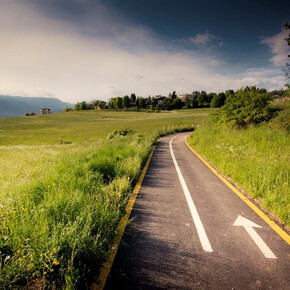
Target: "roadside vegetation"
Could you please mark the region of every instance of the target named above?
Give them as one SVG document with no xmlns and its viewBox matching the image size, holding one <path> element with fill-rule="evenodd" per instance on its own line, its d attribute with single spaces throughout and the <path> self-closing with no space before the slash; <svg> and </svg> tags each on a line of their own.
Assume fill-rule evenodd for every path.
<svg viewBox="0 0 290 290">
<path fill-rule="evenodd" d="M 227 98 L 224 105 L 217 111 L 209 116 L 205 122 L 189 137 L 189 144 L 193 147 L 213 164 L 220 172 L 227 176 L 235 183 L 283 222 L 289 229 L 290 225 L 290 207 L 289 184 L 290 160 L 290 105 L 286 98 L 275 98 L 275 101 L 267 96 L 266 91 L 253 87 L 239 90 Z"/>
<path fill-rule="evenodd" d="M 0 289 L 23 287 L 34 289 L 43 287 L 59 289 L 77 289 L 89 287 L 91 280 L 97 273 L 102 262 L 108 253 L 120 217 L 124 214 L 125 206 L 149 152 L 158 137 L 175 131 L 192 130 L 194 125 L 200 124 L 209 113 L 209 109 L 199 109 L 155 114 L 128 112 L 102 112 L 98 111 L 72 112 L 60 114 L 4 119 L 0 120 L 0 157 L 1 161 L 0 174 L 0 257 L 1 268 Z"/>
</svg>

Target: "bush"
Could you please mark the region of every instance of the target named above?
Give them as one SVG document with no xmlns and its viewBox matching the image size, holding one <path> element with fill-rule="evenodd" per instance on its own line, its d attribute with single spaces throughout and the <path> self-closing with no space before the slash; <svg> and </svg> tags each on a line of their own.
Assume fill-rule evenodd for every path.
<svg viewBox="0 0 290 290">
<path fill-rule="evenodd" d="M 220 115 L 220 122 L 224 123 L 231 127 L 244 127 L 250 124 L 257 124 L 263 121 L 269 120 L 271 116 L 270 112 L 269 103 L 269 98 L 266 92 L 262 92 L 258 89 L 254 87 L 251 88 L 241 89 L 234 94 L 229 96 L 226 100 L 225 105 L 221 108 Z"/>
<path fill-rule="evenodd" d="M 287 102 L 284 106 L 280 111 L 276 117 L 272 119 L 270 125 L 277 128 L 282 129 L 284 129 L 290 132 L 290 102 Z"/>
<path fill-rule="evenodd" d="M 129 135 L 133 135 L 137 134 L 136 131 L 135 131 L 131 129 L 115 129 L 110 135 L 109 133 L 108 139 L 111 139 L 115 137 L 120 137 Z"/>
</svg>

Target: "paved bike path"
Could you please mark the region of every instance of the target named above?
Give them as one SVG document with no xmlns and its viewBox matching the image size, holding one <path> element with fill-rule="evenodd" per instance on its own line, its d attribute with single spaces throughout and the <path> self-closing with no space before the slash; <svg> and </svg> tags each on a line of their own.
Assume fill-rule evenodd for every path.
<svg viewBox="0 0 290 290">
<path fill-rule="evenodd" d="M 290 246 L 230 189 L 191 152 L 184 142 L 186 134 L 177 134 L 162 138 L 155 151 L 138 196 L 131 215 L 134 219 L 133 225 L 126 228 L 121 245 L 119 249 L 104 289 L 257 289 L 290 289 Z M 200 236 L 200 229 L 188 203 L 191 198 L 205 233 L 205 237 Z M 212 251 L 206 249 L 203 244 L 202 238 L 207 239 Z M 186 187 L 190 197 L 186 197 Z M 177 160 L 175 165 L 173 159 Z"/>
</svg>

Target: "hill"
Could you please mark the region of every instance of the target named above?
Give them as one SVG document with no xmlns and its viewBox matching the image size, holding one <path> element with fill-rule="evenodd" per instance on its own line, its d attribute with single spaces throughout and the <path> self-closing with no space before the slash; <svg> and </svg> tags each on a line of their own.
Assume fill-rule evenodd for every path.
<svg viewBox="0 0 290 290">
<path fill-rule="evenodd" d="M 40 107 L 50 107 L 53 113 L 62 112 L 65 106 L 73 107 L 73 104 L 63 102 L 56 98 L 29 97 L 10 96 L 4 95 L 0 95 L 0 118 L 10 117 L 17 116 L 23 116 L 27 113 L 36 112 L 34 113 L 39 114 Z"/>
</svg>

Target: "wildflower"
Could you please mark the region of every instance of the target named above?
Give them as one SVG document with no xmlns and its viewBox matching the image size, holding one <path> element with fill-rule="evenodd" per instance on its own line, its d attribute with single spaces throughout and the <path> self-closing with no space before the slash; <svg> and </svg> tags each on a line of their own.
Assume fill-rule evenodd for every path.
<svg viewBox="0 0 290 290">
<path fill-rule="evenodd" d="M 46 272 L 42 273 L 45 275 L 48 273 Z"/>
</svg>

